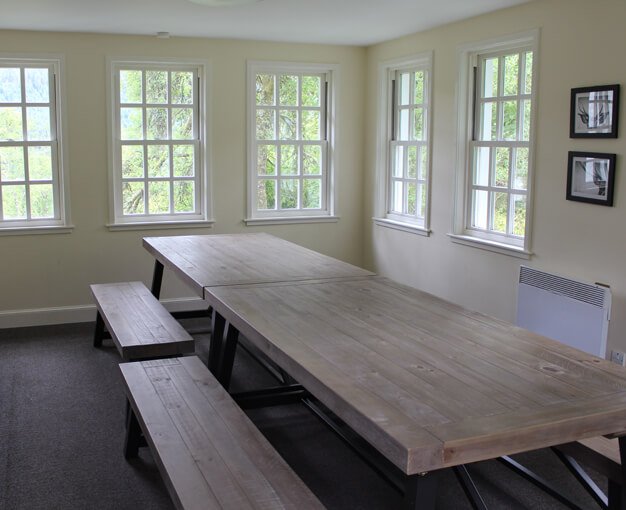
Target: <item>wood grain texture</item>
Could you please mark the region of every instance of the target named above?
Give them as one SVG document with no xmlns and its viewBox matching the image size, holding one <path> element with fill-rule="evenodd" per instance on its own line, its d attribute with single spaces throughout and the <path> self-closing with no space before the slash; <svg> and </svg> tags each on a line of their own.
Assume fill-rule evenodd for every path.
<svg viewBox="0 0 626 510">
<path fill-rule="evenodd" d="M 289 467 L 210 373 L 197 356 L 120 364 L 127 394 L 173 500 L 177 508 L 190 510 L 223 509 L 233 510 L 306 509 L 322 509 L 321 504 Z"/>
<path fill-rule="evenodd" d="M 370 277 L 337 281 L 315 281 L 206 288 L 206 300 L 257 347 L 289 373 L 403 471 L 412 474 L 626 430 L 626 371 L 598 358 L 476 312 L 472 312 L 425 293 L 380 277 Z"/>
<path fill-rule="evenodd" d="M 100 284 L 90 285 L 98 309 L 123 360 L 138 359 L 174 355 L 195 352 L 194 340 L 153 295 L 142 282 L 121 282 L 123 283 Z"/>
<path fill-rule="evenodd" d="M 190 236 L 150 237 L 143 238 L 143 246 L 166 267 L 176 272 L 199 296 L 203 296 L 203 288 L 209 286 L 232 285 L 271 282 L 308 280 L 322 278 L 337 278 L 372 275 L 369 271 L 265 233 L 245 234 Z"/>
</svg>

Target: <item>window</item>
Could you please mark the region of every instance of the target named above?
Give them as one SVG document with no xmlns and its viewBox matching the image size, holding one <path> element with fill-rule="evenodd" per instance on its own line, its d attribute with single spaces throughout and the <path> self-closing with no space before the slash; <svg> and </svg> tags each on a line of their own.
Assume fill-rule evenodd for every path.
<svg viewBox="0 0 626 510">
<path fill-rule="evenodd" d="M 60 92 L 61 59 L 0 58 L 0 232 L 11 232 L 45 230 L 67 228 L 65 179 L 63 161 L 62 128 L 59 104 Z"/>
<path fill-rule="evenodd" d="M 248 171 L 249 175 L 249 224 L 267 221 L 318 221 L 332 218 L 334 206 L 332 199 L 331 127 L 332 69 L 328 66 L 299 66 L 287 64 L 272 64 L 250 63 L 248 71 L 249 113 L 248 135 L 249 139 Z"/>
<path fill-rule="evenodd" d="M 380 208 L 381 212 L 375 220 L 377 224 L 422 233 L 428 233 L 428 216 L 430 141 L 429 131 L 430 107 L 431 54 L 425 54 L 416 58 L 384 64 L 381 69 L 382 79 L 382 105 L 380 116 L 386 123 L 381 130 L 382 136 L 381 145 L 382 149 L 380 188 L 385 191 Z"/>
<path fill-rule="evenodd" d="M 112 161 L 114 225 L 160 224 L 206 222 L 208 206 L 206 195 L 206 135 L 204 127 L 204 66 L 199 64 L 145 63 L 112 62 L 113 91 Z"/>
<path fill-rule="evenodd" d="M 531 37 L 494 47 L 472 52 L 469 56 L 471 64 L 469 75 L 469 117 L 465 134 L 467 138 L 467 148 L 463 152 L 465 158 L 464 185 L 464 202 L 462 223 L 458 233 L 471 238 L 528 254 L 528 248 L 533 142 L 533 118 L 535 101 L 536 65 L 535 37 Z"/>
</svg>

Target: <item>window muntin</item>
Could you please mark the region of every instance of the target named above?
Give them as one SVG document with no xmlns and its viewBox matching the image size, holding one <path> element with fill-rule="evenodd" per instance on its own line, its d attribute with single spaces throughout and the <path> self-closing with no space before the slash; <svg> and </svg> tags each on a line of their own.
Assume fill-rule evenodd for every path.
<svg viewBox="0 0 626 510">
<path fill-rule="evenodd" d="M 329 153 L 328 93 L 330 81 L 330 72 L 321 72 L 319 68 L 262 65 L 250 67 L 249 76 L 250 98 L 252 103 L 249 128 L 250 144 L 250 209 L 252 218 L 264 218 L 300 216 L 327 216 L 331 214 L 329 171 Z"/>
<path fill-rule="evenodd" d="M 60 119 L 57 109 L 57 78 L 60 61 L 38 60 L 0 59 L 0 229 L 59 226 L 65 223 L 62 197 L 60 143 Z"/>
<path fill-rule="evenodd" d="M 200 78 L 203 72 L 198 65 L 117 63 L 113 65 L 114 82 L 114 206 L 116 223 L 206 220 L 206 205 L 203 191 L 203 169 L 201 153 L 204 149 L 203 129 L 200 123 Z"/>
<path fill-rule="evenodd" d="M 466 229 L 479 236 L 517 246 L 524 247 L 529 199 L 529 187 L 533 93 L 533 49 L 526 47 L 501 52 L 478 55 L 475 70 L 475 93 L 473 113 L 473 132 L 469 147 L 469 171 L 467 193 Z"/>
<path fill-rule="evenodd" d="M 429 148 L 429 66 L 421 66 L 401 69 L 395 69 L 390 72 L 391 82 L 390 88 L 392 118 L 389 145 L 389 156 L 387 217 L 398 221 L 414 223 L 425 228 L 428 206 Z"/>
</svg>

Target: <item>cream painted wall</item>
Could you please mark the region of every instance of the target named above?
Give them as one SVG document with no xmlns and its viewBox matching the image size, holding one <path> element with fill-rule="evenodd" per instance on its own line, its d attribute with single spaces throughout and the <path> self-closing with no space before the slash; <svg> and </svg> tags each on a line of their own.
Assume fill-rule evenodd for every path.
<svg viewBox="0 0 626 510">
<path fill-rule="evenodd" d="M 366 204 L 364 212 L 365 264 L 393 278 L 465 306 L 510 321 L 515 319 L 517 279 L 520 263 L 579 279 L 610 284 L 613 292 L 613 311 L 607 348 L 626 350 L 626 183 L 623 164 L 626 150 L 626 122 L 622 106 L 620 138 L 611 140 L 575 140 L 569 138 L 569 104 L 571 87 L 621 83 L 623 105 L 626 81 L 626 68 L 624 64 L 626 3 L 622 0 L 539 0 L 534 2 L 388 42 L 368 49 L 367 94 L 366 173 L 365 186 Z M 453 243 L 447 236 L 452 224 L 456 147 L 456 112 L 457 48 L 464 44 L 528 30 L 540 27 L 538 111 L 532 245 L 533 257 L 527 262 L 513 257 Z M 371 220 L 376 192 L 376 146 L 378 66 L 381 61 L 432 50 L 434 54 L 434 69 L 431 237 L 423 237 L 373 225 Z M 583 150 L 618 153 L 615 200 L 613 208 L 565 201 L 567 157 L 568 150 Z"/>
<path fill-rule="evenodd" d="M 92 302 L 88 287 L 89 283 L 131 280 L 150 281 L 154 261 L 140 245 L 144 235 L 171 235 L 266 231 L 355 264 L 362 264 L 362 164 L 364 91 L 357 85 L 365 74 L 365 49 L 357 47 L 246 42 L 192 38 L 157 39 L 152 37 L 0 31 L 0 48 L 3 53 L 52 53 L 65 55 L 68 128 L 71 212 L 75 230 L 69 234 L 0 236 L 0 327 L 11 325 L 15 310 L 87 305 Z M 111 232 L 104 226 L 108 221 L 106 93 L 106 56 L 202 58 L 210 61 L 212 176 L 215 226 L 209 229 L 159 230 Z M 245 227 L 242 222 L 246 208 L 246 176 L 245 85 L 247 60 L 267 60 L 335 63 L 340 65 L 337 115 L 340 120 L 336 137 L 339 148 L 336 169 L 339 223 L 258 227 Z M 191 292 L 166 274 L 163 297 L 192 296 Z"/>
</svg>

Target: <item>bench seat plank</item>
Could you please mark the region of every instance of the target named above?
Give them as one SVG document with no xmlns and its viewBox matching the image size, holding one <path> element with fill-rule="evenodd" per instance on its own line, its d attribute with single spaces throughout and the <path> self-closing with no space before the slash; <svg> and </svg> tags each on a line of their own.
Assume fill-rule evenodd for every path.
<svg viewBox="0 0 626 510">
<path fill-rule="evenodd" d="M 173 500 L 177 508 L 192 509 L 313 509 L 324 508 L 247 417 L 196 356 L 120 364 L 127 395 Z"/>
<path fill-rule="evenodd" d="M 124 282 L 120 283 L 100 284 L 91 285 L 97 308 L 123 360 L 141 359 L 179 355 L 194 352 L 194 340 L 153 295 L 142 282 Z"/>
</svg>

